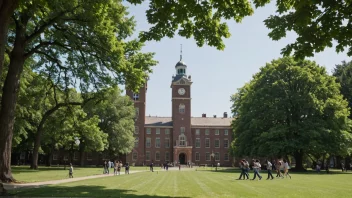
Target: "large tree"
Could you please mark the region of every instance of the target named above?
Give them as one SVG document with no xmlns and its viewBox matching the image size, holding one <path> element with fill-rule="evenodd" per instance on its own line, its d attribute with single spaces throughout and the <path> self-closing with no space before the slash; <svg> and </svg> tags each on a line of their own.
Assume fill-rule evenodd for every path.
<svg viewBox="0 0 352 198">
<path fill-rule="evenodd" d="M 144 54 L 140 53 L 142 45 L 139 41 L 133 40 L 127 42 L 123 41 L 132 35 L 134 26 L 133 19 L 127 17 L 126 8 L 122 5 L 121 1 L 105 0 L 46 1 L 42 0 L 33 0 L 31 1 L 21 1 L 19 8 L 15 10 L 9 29 L 7 44 L 10 62 L 8 72 L 3 87 L 0 114 L 0 180 L 5 181 L 13 180 L 10 167 L 15 108 L 23 65 L 28 58 L 35 56 L 39 64 L 36 70 L 46 72 L 52 79 L 61 79 L 66 88 L 70 85 L 79 86 L 82 92 L 96 90 L 110 84 L 125 83 L 132 89 L 137 88 L 143 83 L 151 68 L 156 62 L 152 60 L 154 54 L 148 53 Z"/>
<path fill-rule="evenodd" d="M 341 93 L 348 102 L 350 109 L 352 109 L 352 61 L 348 62 L 344 61 L 340 64 L 336 65 L 335 70 L 334 68 L 333 74 L 336 78 L 338 83 L 340 83 L 341 87 L 340 89 Z M 351 114 L 350 117 L 351 119 Z"/>
<path fill-rule="evenodd" d="M 352 139 L 350 120 L 348 119 L 349 111 L 347 106 L 347 102 L 339 92 L 340 85 L 335 82 L 335 77 L 329 76 L 324 68 L 311 61 L 296 61 L 290 57 L 280 59 L 275 60 L 260 69 L 260 72 L 254 75 L 252 80 L 243 87 L 232 97 L 233 105 L 232 110 L 236 118 L 233 122 L 234 136 L 233 148 L 236 155 L 245 156 L 272 156 L 276 157 L 289 155 L 295 157 L 296 169 L 303 169 L 303 164 L 302 159 L 305 154 L 348 154 Z"/>
</svg>

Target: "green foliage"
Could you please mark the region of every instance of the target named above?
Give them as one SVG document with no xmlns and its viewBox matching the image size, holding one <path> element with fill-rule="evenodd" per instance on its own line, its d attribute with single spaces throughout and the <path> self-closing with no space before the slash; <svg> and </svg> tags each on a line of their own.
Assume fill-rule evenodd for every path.
<svg viewBox="0 0 352 198">
<path fill-rule="evenodd" d="M 340 90 L 345 99 L 347 100 L 349 105 L 350 109 L 352 108 L 352 61 L 348 62 L 343 61 L 341 64 L 337 65 L 333 72 L 333 75 L 336 77 L 337 81 L 338 82 L 339 82 L 341 86 Z M 351 119 L 351 114 L 350 117 Z"/>
<path fill-rule="evenodd" d="M 104 96 L 102 100 L 96 101 L 91 101 L 87 103 L 84 108 L 89 116 L 96 115 L 98 116 L 100 121 L 99 126 L 101 130 L 108 134 L 108 150 L 116 154 L 124 154 L 129 153 L 132 149 L 134 145 L 134 127 L 135 109 L 133 103 L 128 96 L 121 96 L 121 92 L 117 86 L 116 87 L 110 88 L 104 91 Z"/>
<path fill-rule="evenodd" d="M 35 70 L 39 72 L 45 73 L 52 79 L 58 81 L 66 87 L 70 86 L 79 87 L 82 92 L 89 92 L 100 89 L 108 85 L 115 85 L 121 83 L 125 83 L 130 89 L 136 89 L 145 82 L 148 73 L 152 72 L 151 67 L 158 63 L 153 60 L 153 53 L 141 53 L 140 51 L 144 44 L 139 41 L 128 38 L 133 34 L 135 23 L 132 16 L 128 19 L 126 9 L 121 3 L 121 0 L 65 0 L 61 1 L 51 0 L 34 0 L 30 1 L 21 1 L 19 8 L 15 12 L 13 18 L 15 22 L 10 25 L 8 37 L 7 48 L 11 50 L 14 46 L 14 42 L 20 33 L 15 29 L 20 26 L 24 26 L 26 36 L 24 57 L 27 58 L 34 56 L 38 62 Z"/>
<path fill-rule="evenodd" d="M 347 47 L 349 56 L 352 56 L 352 43 L 351 24 L 352 16 L 351 1 L 339 1 L 326 0 L 306 1 L 302 0 L 298 1 L 286 0 L 277 0 L 277 15 L 272 15 L 264 21 L 266 26 L 272 31 L 268 35 L 274 40 L 279 40 L 285 37 L 287 32 L 294 31 L 298 36 L 295 42 L 286 46 L 282 51 L 282 54 L 289 55 L 294 51 L 294 56 L 300 58 L 312 56 L 316 53 L 322 51 L 327 47 L 332 47 L 334 42 L 336 42 L 336 52 L 343 52 Z M 257 0 L 258 2 L 262 0 Z"/>
<path fill-rule="evenodd" d="M 236 118 L 233 123 L 234 135 L 234 141 L 232 144 L 235 154 L 242 156 L 278 156 L 311 154 L 316 155 L 325 155 L 326 153 L 344 155 L 348 154 L 351 144 L 352 139 L 351 130 L 351 121 L 347 118 L 349 114 L 347 103 L 343 98 L 339 91 L 340 85 L 335 82 L 335 78 L 328 75 L 325 69 L 310 61 L 296 61 L 290 57 L 275 60 L 261 68 L 260 72 L 254 75 L 252 80 L 239 90 L 232 98 L 233 105 L 232 109 L 233 113 Z"/>
</svg>

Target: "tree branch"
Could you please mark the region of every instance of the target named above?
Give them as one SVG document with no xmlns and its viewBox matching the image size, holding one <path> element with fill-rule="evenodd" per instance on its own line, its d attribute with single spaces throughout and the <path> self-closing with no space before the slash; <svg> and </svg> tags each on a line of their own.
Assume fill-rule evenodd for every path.
<svg viewBox="0 0 352 198">
<path fill-rule="evenodd" d="M 68 45 L 65 45 L 56 41 L 51 42 L 47 41 L 43 42 L 41 42 L 30 50 L 29 52 L 25 53 L 25 59 L 26 59 L 32 55 L 38 50 L 42 47 L 49 46 L 53 45 L 61 47 L 69 51 L 71 51 L 71 50 Z"/>
<path fill-rule="evenodd" d="M 54 57 L 53 57 L 46 53 L 41 51 L 36 50 L 35 53 L 41 54 L 45 56 L 50 60 L 55 63 L 59 66 L 59 68 L 66 70 L 67 70 L 67 68 L 63 66 L 62 65 L 60 60 Z"/>
</svg>

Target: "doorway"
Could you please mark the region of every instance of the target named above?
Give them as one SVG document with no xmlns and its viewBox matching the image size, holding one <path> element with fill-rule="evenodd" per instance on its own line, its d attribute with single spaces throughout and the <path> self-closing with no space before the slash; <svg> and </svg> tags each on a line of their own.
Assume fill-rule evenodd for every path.
<svg viewBox="0 0 352 198">
<path fill-rule="evenodd" d="M 186 164 L 186 157 L 185 153 L 180 153 L 179 156 L 179 163 L 182 164 Z"/>
</svg>

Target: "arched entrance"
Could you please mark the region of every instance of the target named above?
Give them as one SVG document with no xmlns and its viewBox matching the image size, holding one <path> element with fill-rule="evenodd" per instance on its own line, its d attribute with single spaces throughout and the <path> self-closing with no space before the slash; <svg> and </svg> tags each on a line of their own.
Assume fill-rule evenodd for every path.
<svg viewBox="0 0 352 198">
<path fill-rule="evenodd" d="M 179 163 L 182 164 L 186 164 L 186 154 L 184 153 L 180 153 L 179 156 Z"/>
</svg>

